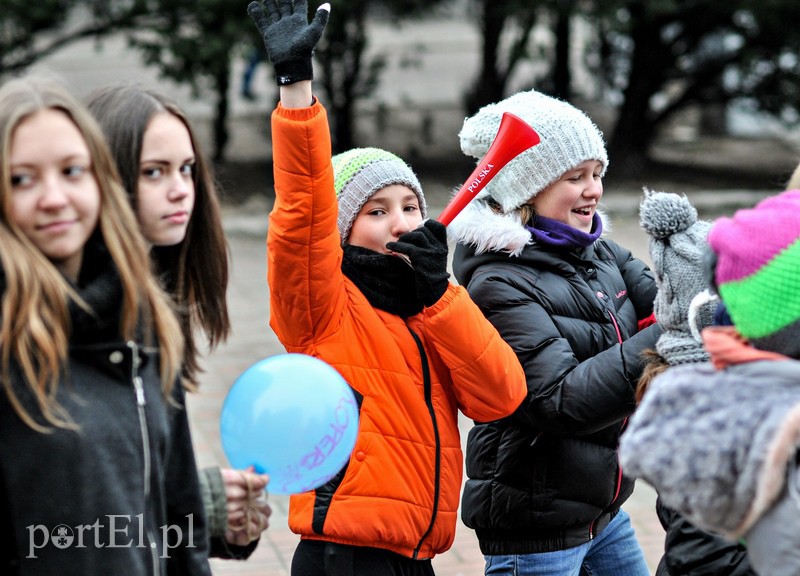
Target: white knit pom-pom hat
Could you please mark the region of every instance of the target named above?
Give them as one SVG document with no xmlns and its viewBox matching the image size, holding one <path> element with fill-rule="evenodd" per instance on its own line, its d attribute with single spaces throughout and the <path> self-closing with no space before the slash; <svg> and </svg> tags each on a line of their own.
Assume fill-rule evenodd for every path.
<svg viewBox="0 0 800 576">
<path fill-rule="evenodd" d="M 567 102 L 531 90 L 517 93 L 499 102 L 483 107 L 473 116 L 466 119 L 459 135 L 462 152 L 479 160 L 484 157 L 495 138 L 504 112 L 510 112 L 528 123 L 541 137 L 540 143 L 511 160 L 486 186 L 483 192 L 497 201 L 506 213 L 516 209 L 571 169 L 588 160 L 596 160 L 602 163 L 602 177 L 609 163 L 602 133 L 586 114 Z"/>
</svg>

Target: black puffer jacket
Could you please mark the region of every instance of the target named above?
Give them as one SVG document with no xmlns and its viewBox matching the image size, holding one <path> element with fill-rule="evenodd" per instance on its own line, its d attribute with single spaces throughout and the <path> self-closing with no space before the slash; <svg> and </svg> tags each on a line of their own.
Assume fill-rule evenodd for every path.
<svg viewBox="0 0 800 576">
<path fill-rule="evenodd" d="M 623 477 L 617 461 L 617 444 L 627 416 L 635 409 L 634 388 L 643 368 L 642 349 L 653 347 L 661 331 L 657 324 L 639 331 L 638 322 L 650 316 L 657 286 L 646 264 L 612 241 L 600 239 L 586 249 L 567 251 L 529 242 L 532 236 L 515 217 L 496 215 L 478 199 L 455 220 L 448 231 L 458 241 L 453 264 L 455 276 L 518 355 L 526 373 L 529 396 L 513 416 L 497 422 L 478 424 L 469 433 L 466 462 L 468 476 L 462 502 L 462 517 L 465 524 L 475 529 L 483 554 L 524 554 L 559 550 L 585 543 L 603 529 L 633 491 L 633 481 Z"/>
<path fill-rule="evenodd" d="M 101 248 L 84 264 L 79 292 L 96 313 L 96 317 L 75 306 L 70 310 L 73 329 L 68 363 L 55 398 L 79 427 L 78 431 L 52 428 L 50 433 L 35 432 L 18 417 L 5 393 L 0 391 L 0 573 L 7 575 L 106 575 L 110 574 L 161 575 L 210 575 L 205 521 L 182 386 L 175 384 L 171 400 L 165 399 L 161 389 L 157 350 L 119 339 L 119 325 L 122 290 L 115 270 Z M 31 394 L 14 369 L 11 385 L 30 414 L 41 424 L 46 424 Z"/>
</svg>

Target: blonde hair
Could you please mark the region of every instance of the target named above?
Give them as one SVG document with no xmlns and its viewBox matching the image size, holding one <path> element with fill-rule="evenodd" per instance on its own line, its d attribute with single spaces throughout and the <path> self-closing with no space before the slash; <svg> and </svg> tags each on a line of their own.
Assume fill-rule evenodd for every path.
<svg viewBox="0 0 800 576">
<path fill-rule="evenodd" d="M 14 410 L 27 425 L 43 433 L 51 428 L 39 424 L 23 405 L 12 384 L 12 365 L 16 364 L 43 417 L 48 424 L 64 428 L 75 428 L 69 415 L 55 400 L 61 374 L 68 368 L 70 329 L 69 301 L 88 309 L 68 282 L 10 218 L 11 202 L 10 147 L 14 132 L 21 122 L 39 111 L 51 109 L 64 113 L 82 134 L 92 158 L 92 172 L 100 192 L 101 205 L 97 231 L 103 239 L 119 276 L 122 287 L 120 338 L 135 341 L 138 327 L 148 336 L 147 345 L 159 344 L 162 389 L 168 394 L 180 372 L 184 344 L 180 326 L 168 299 L 151 273 L 147 249 L 138 229 L 138 224 L 127 199 L 101 131 L 85 107 L 62 86 L 50 80 L 30 77 L 10 80 L 0 90 L 0 246 L 0 262 L 6 286 L 2 299 L 0 330 L 0 376 L 3 388 Z"/>
<path fill-rule="evenodd" d="M 794 170 L 786 185 L 785 189 L 788 190 L 800 189 L 800 164 L 794 169 Z"/>
</svg>

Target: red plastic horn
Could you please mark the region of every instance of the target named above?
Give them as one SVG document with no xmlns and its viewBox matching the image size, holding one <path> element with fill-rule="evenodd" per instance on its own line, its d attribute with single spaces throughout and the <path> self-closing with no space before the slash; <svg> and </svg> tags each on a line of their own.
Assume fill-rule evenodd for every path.
<svg viewBox="0 0 800 576">
<path fill-rule="evenodd" d="M 453 219 L 485 186 L 508 162 L 523 152 L 538 144 L 540 140 L 538 133 L 529 125 L 517 116 L 510 113 L 504 112 L 495 138 L 486 154 L 479 164 L 439 216 L 438 221 L 447 226 Z"/>
</svg>

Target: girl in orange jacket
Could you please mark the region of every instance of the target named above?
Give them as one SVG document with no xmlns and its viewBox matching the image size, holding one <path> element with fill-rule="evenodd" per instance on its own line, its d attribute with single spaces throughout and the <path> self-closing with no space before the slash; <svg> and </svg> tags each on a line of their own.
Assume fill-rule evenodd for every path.
<svg viewBox="0 0 800 576">
<path fill-rule="evenodd" d="M 446 229 L 438 222 L 426 219 L 426 202 L 417 178 L 400 158 L 375 148 L 351 150 L 332 158 L 326 111 L 311 93 L 311 54 L 327 20 L 329 6 L 323 5 L 308 25 L 305 1 L 252 4 L 247 8 L 263 36 L 278 79 L 281 101 L 271 117 L 276 200 L 270 216 L 267 242 L 271 316 L 270 324 L 288 351 L 316 356 L 336 368 L 354 389 L 360 405 L 359 434 L 349 462 L 328 484 L 290 498 L 289 527 L 302 536 L 292 562 L 292 575 L 433 574 L 430 558 L 449 549 L 454 539 L 463 468 L 457 411 L 476 421 L 492 421 L 512 414 L 526 395 L 525 377 L 516 356 L 461 287 L 448 283 Z"/>
</svg>

